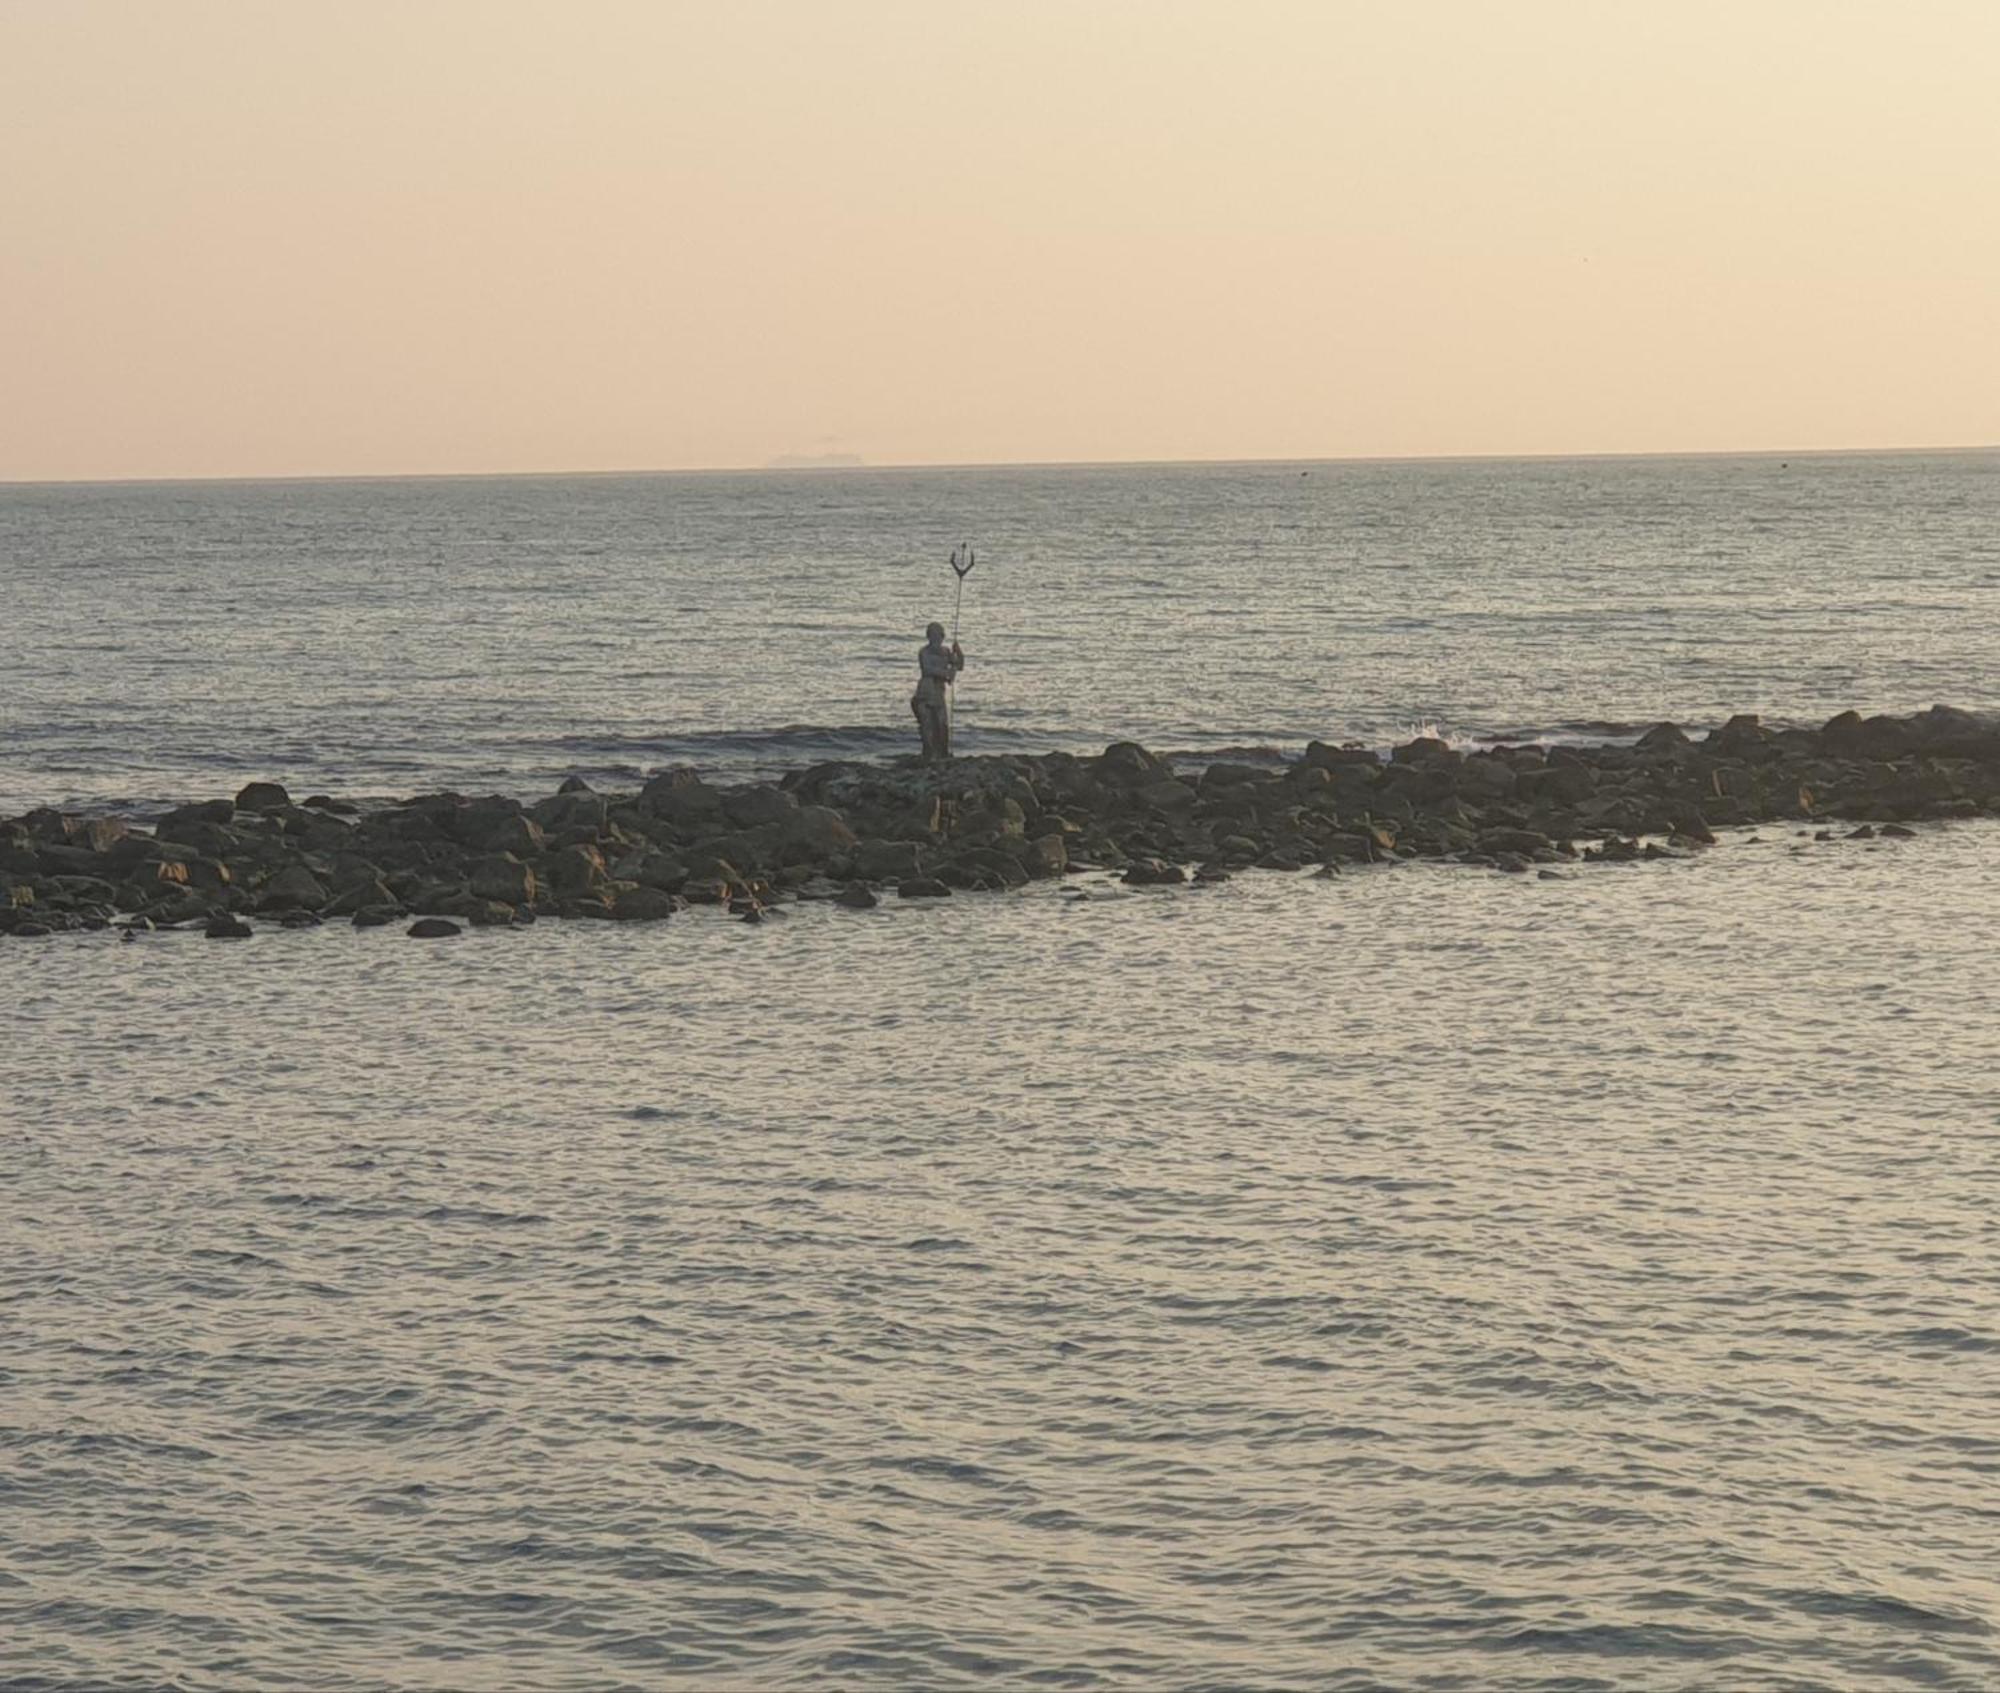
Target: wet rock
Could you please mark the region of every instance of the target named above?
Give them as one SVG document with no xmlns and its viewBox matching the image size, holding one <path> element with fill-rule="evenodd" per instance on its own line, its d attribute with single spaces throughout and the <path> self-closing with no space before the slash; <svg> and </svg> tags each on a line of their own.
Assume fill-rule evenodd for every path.
<svg viewBox="0 0 2000 1693">
<path fill-rule="evenodd" d="M 564 779 L 558 789 L 558 794 L 591 793 L 595 791 L 590 783 L 581 776 L 572 774 Z"/>
<path fill-rule="evenodd" d="M 1890 823 L 1880 827 L 1879 834 L 1884 839 L 1914 839 L 1917 835 L 1917 831 L 1897 823 Z"/>
<path fill-rule="evenodd" d="M 477 801 L 450 817 L 448 826 L 453 837 L 466 847 L 488 855 L 509 854 L 524 858 L 541 852 L 547 842 L 544 830 L 517 802 L 505 800 Z"/>
<path fill-rule="evenodd" d="M 1662 721 L 1637 738 L 1636 746 L 1643 750 L 1655 750 L 1692 745 L 1690 738 L 1676 723 Z"/>
<path fill-rule="evenodd" d="M 1342 768 L 1364 768 L 1372 772 L 1379 767 L 1380 761 L 1373 751 L 1355 746 L 1332 746 L 1320 741 L 1315 740 L 1308 743 L 1303 756 L 1304 765 L 1333 771 Z"/>
<path fill-rule="evenodd" d="M 632 885 L 619 890 L 611 906 L 611 916 L 618 921 L 655 921 L 671 917 L 681 905 L 674 895 L 657 888 Z"/>
<path fill-rule="evenodd" d="M 722 793 L 706 784 L 691 768 L 678 767 L 661 773 L 647 782 L 639 797 L 640 808 L 660 820 L 682 829 L 719 829 L 724 818 Z"/>
<path fill-rule="evenodd" d="M 880 902 L 878 897 L 865 883 L 849 883 L 833 896 L 832 902 L 846 909 L 859 910 L 874 909 Z"/>
<path fill-rule="evenodd" d="M 227 913 L 217 913 L 209 918 L 204 929 L 205 937 L 211 939 L 233 939 L 250 938 L 254 932 L 250 924 Z"/>
<path fill-rule="evenodd" d="M 510 854 L 502 853 L 475 859 L 468 867 L 468 887 L 473 896 L 479 899 L 516 906 L 533 903 L 537 896 L 537 880 L 532 869 Z"/>
<path fill-rule="evenodd" d="M 1133 862 L 1120 878 L 1123 883 L 1136 886 L 1178 885 L 1186 881 L 1185 871 L 1180 865 L 1169 863 L 1157 858 L 1143 858 Z"/>
<path fill-rule="evenodd" d="M 602 853 L 592 845 L 570 845 L 550 854 L 545 861 L 546 879 L 551 890 L 559 896 L 583 897 L 607 880 L 607 867 Z"/>
<path fill-rule="evenodd" d="M 917 842 L 904 840 L 861 840 L 849 854 L 855 875 L 874 881 L 900 880 L 921 874 L 920 851 Z"/>
<path fill-rule="evenodd" d="M 750 830 L 773 824 L 784 825 L 793 821 L 798 809 L 798 802 L 791 794 L 777 787 L 760 785 L 723 791 L 722 815 L 731 829 Z"/>
<path fill-rule="evenodd" d="M 627 855 L 612 868 L 616 878 L 671 893 L 679 893 L 689 879 L 689 866 L 673 853 L 646 847 Z"/>
<path fill-rule="evenodd" d="M 564 837 L 579 833 L 593 838 L 608 822 L 608 806 L 604 797 L 594 792 L 573 790 L 548 797 L 529 808 L 528 817 L 550 837 Z"/>
<path fill-rule="evenodd" d="M 1165 761 L 1138 744 L 1131 742 L 1112 743 L 1095 762 L 1095 773 L 1101 781 L 1128 786 L 1157 782 L 1172 775 L 1171 768 Z"/>
<path fill-rule="evenodd" d="M 385 926 L 399 920 L 406 913 L 399 903 L 385 902 L 380 904 L 360 907 L 353 912 L 351 921 L 352 927 L 361 928 Z"/>
<path fill-rule="evenodd" d="M 304 865 L 294 864 L 278 872 L 261 890 L 258 902 L 260 909 L 273 912 L 299 908 L 317 910 L 329 902 L 331 895 L 323 883 Z"/>
<path fill-rule="evenodd" d="M 1060 831 L 1035 837 L 1029 844 L 1024 864 L 1032 878 L 1051 878 L 1063 875 L 1068 867 L 1067 839 Z"/>
<path fill-rule="evenodd" d="M 898 886 L 898 896 L 905 899 L 949 897 L 951 890 L 943 881 L 935 878 L 919 876 L 903 880 Z"/>
<path fill-rule="evenodd" d="M 233 809 L 239 811 L 264 812 L 282 809 L 291 805 L 290 796 L 281 783 L 267 781 L 253 781 L 245 786 L 235 797 Z"/>
<path fill-rule="evenodd" d="M 439 917 L 425 917 L 413 922 L 406 931 L 407 937 L 424 939 L 457 937 L 463 932 L 459 924 L 448 919 Z"/>
</svg>

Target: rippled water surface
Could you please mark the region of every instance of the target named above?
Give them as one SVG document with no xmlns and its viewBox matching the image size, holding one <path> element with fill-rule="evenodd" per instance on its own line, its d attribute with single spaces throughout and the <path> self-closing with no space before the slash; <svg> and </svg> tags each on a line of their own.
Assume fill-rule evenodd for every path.
<svg viewBox="0 0 2000 1693">
<path fill-rule="evenodd" d="M 580 1689 L 845 1685 L 1518 1689 L 1986 1689 L 2000 1684 L 2000 1287 L 1993 830 L 1967 824 L 1896 845 L 1733 839 L 1699 862 L 1588 869 L 1551 882 L 1429 866 L 1133 895 L 1100 885 L 738 925 L 703 913 L 658 926 L 550 925 L 432 945 L 352 930 L 0 942 L 0 1687 L 51 1689 Z"/>
<path fill-rule="evenodd" d="M 274 775 L 309 792 L 544 791 L 569 771 L 624 780 L 674 760 L 727 770 L 914 748 L 907 700 L 924 623 L 953 613 L 948 550 L 963 535 L 978 543 L 963 625 L 972 665 L 959 692 L 964 750 L 1093 749 L 1127 736 L 1167 750 L 1355 737 L 1383 744 L 1429 722 L 1458 734 L 1582 734 L 1669 717 L 1709 724 L 1739 710 L 1814 724 L 1839 711 L 2000 707 L 2000 453 L 1933 455 L 1020 469 L 361 482 L 0 487 L 0 814 L 70 800 L 164 806 Z"/>
</svg>

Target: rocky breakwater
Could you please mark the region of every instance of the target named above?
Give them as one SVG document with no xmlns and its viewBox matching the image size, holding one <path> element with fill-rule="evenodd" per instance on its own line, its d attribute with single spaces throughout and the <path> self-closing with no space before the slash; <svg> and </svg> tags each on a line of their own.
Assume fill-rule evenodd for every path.
<svg viewBox="0 0 2000 1693">
<path fill-rule="evenodd" d="M 175 808 L 146 827 L 125 818 L 39 810 L 0 824 L 0 932 L 24 938 L 77 928 L 192 928 L 219 939 L 250 936 L 257 920 L 302 927 L 336 919 L 433 937 L 551 917 L 650 922 L 701 905 L 759 922 L 801 898 L 866 908 L 892 889 L 901 898 L 937 898 L 1096 870 L 1136 885 L 1215 882 L 1247 868 L 1292 873 L 1417 858 L 1449 860 L 1515 872 L 1579 861 L 1613 863 L 1693 853 L 1715 841 L 1715 829 L 1775 822 L 1860 824 L 1857 834 L 1908 834 L 1908 822 L 2000 813 L 2000 724 L 1940 706 L 1907 718 L 1840 716 L 1818 730 L 1773 729 L 1741 716 L 1698 739 L 1663 723 L 1631 742 L 1590 746 L 1494 746 L 1469 753 L 1420 738 L 1381 758 L 1369 750 L 1313 743 L 1297 761 L 1173 763 L 1128 742 L 1086 759 L 1065 754 L 808 767 L 771 784 L 716 786 L 685 768 L 663 772 L 637 792 L 599 793 L 575 778 L 541 801 L 439 794 L 366 807 L 320 795 L 296 804 L 278 783 L 254 782 L 234 797 Z"/>
</svg>

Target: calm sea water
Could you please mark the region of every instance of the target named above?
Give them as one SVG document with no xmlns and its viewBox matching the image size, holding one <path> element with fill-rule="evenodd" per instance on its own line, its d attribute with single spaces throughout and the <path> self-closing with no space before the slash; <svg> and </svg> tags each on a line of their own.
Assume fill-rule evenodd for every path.
<svg viewBox="0 0 2000 1693">
<path fill-rule="evenodd" d="M 963 750 L 1094 749 L 1123 736 L 1166 749 L 1404 736 L 1421 723 L 1464 734 L 1587 733 L 1667 716 L 1703 723 L 1740 710 L 1815 722 L 1840 710 L 2000 705 L 2000 454 L 1925 456 L 1290 465 L 0 488 L 0 812 L 66 801 L 176 803 L 270 773 L 305 791 L 542 790 L 569 773 L 626 781 L 669 761 L 740 770 L 913 747 L 907 700 L 924 622 L 952 617 L 951 545 L 970 537 L 981 551 L 964 606 Z"/>
<path fill-rule="evenodd" d="M 1100 883 L 744 926 L 704 913 L 645 928 L 555 923 L 426 947 L 377 930 L 0 943 L 0 1688 L 42 1692 L 851 1686 L 1621 1690 L 1989 1689 L 2000 1684 L 2000 1155 L 1996 831 L 1967 823 L 1884 844 L 1736 835 L 1702 858 L 1532 880 L 1437 865 L 1132 894 Z M 733 769 L 899 738 L 911 631 L 950 584 L 932 532 L 957 519 L 989 549 L 968 595 L 968 718 L 986 744 L 1207 744 L 1392 733 L 1423 717 L 1468 733 L 1992 700 L 1995 460 L 1763 461 L 1 491 L 6 788 L 21 801 L 210 794 L 253 772 L 335 789 L 509 786 L 693 755 Z"/>
</svg>

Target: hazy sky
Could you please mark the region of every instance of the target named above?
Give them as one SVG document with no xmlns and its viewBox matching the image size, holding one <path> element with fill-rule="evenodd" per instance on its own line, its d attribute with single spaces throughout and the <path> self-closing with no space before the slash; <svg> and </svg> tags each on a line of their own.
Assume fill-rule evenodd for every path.
<svg viewBox="0 0 2000 1693">
<path fill-rule="evenodd" d="M 759 464 L 781 453 L 852 452 L 878 462 L 1380 455 L 2000 443 L 2000 5 L 1993 0 L 1208 0 L 710 0 L 128 0 L 0 0 L 0 478 L 590 469 Z"/>
</svg>

